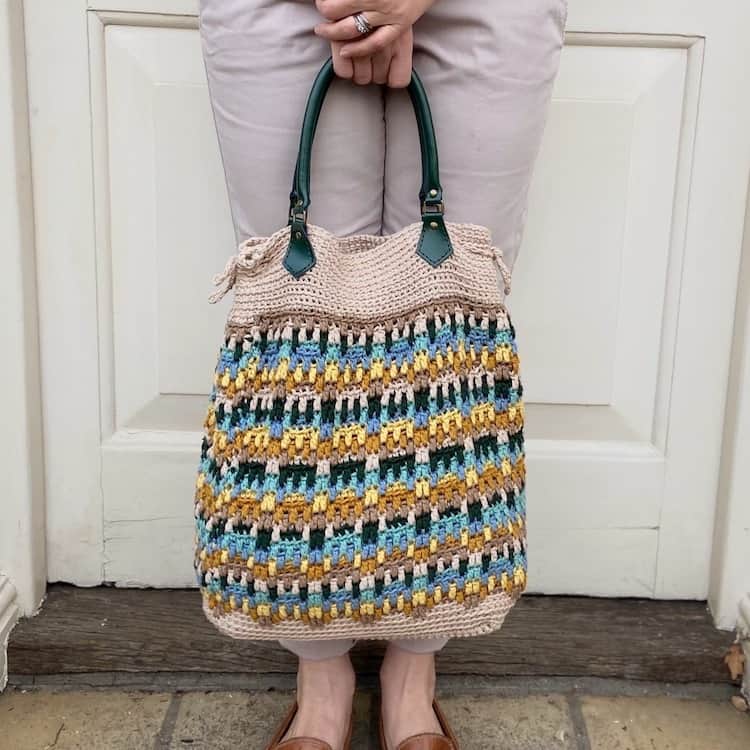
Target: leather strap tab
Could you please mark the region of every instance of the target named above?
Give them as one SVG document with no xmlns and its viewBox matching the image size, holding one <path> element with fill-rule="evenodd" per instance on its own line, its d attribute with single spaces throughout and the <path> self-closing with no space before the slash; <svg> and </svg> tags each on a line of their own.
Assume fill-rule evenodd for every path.
<svg viewBox="0 0 750 750">
<path fill-rule="evenodd" d="M 290 240 L 287 252 L 284 259 L 283 264 L 287 271 L 296 278 L 299 278 L 314 266 L 316 261 L 314 250 L 308 236 L 306 225 L 304 223 L 292 222 L 290 226 Z"/>
<path fill-rule="evenodd" d="M 423 226 L 417 249 L 417 254 L 435 268 L 453 254 L 453 249 L 442 213 L 425 213 L 423 217 Z"/>
</svg>

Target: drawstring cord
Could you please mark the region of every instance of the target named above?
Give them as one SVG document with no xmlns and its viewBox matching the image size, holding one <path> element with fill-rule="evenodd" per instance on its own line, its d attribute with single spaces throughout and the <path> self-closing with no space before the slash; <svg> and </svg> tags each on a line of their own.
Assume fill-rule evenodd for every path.
<svg viewBox="0 0 750 750">
<path fill-rule="evenodd" d="M 261 262 L 265 254 L 265 249 L 257 246 L 257 240 L 249 239 L 239 246 L 238 253 L 229 258 L 223 272 L 213 277 L 213 284 L 218 287 L 207 299 L 212 304 L 219 302 L 235 285 L 239 268 L 250 270 Z M 255 246 L 253 250 L 248 252 L 249 248 Z"/>
<path fill-rule="evenodd" d="M 237 271 L 237 266 L 239 259 L 239 255 L 233 255 L 228 261 L 223 272 L 214 276 L 213 284 L 219 288 L 209 296 L 209 302 L 212 304 L 219 302 L 233 287 L 236 281 Z"/>
<path fill-rule="evenodd" d="M 496 264 L 501 274 L 504 285 L 504 291 L 505 295 L 510 294 L 511 288 L 511 272 L 506 263 L 501 250 L 498 248 L 493 247 L 493 253 Z"/>
</svg>

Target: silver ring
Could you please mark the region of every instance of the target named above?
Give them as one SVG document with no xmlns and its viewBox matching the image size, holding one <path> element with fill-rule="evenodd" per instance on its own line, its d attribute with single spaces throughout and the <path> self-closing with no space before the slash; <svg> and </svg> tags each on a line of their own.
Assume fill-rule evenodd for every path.
<svg viewBox="0 0 750 750">
<path fill-rule="evenodd" d="M 356 27 L 359 33 L 364 36 L 370 34 L 373 30 L 373 28 L 366 18 L 362 12 L 355 14 L 354 13 L 353 17 Z"/>
</svg>

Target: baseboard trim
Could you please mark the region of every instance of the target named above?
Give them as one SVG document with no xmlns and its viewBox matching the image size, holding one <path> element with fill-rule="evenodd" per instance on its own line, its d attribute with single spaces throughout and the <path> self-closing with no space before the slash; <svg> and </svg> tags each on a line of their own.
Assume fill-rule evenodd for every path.
<svg viewBox="0 0 750 750">
<path fill-rule="evenodd" d="M 16 590 L 8 577 L 0 574 L 0 692 L 6 687 L 8 678 L 8 644 L 11 631 L 19 619 L 20 611 L 17 601 Z"/>
</svg>

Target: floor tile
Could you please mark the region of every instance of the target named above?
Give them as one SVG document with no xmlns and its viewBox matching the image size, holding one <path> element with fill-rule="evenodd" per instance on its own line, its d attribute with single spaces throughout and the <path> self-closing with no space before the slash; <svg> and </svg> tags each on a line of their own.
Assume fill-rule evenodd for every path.
<svg viewBox="0 0 750 750">
<path fill-rule="evenodd" d="M 440 703 L 460 742 L 462 750 L 576 750 L 574 732 L 569 715 L 565 698 L 560 696 L 536 696 L 517 699 L 480 696 L 462 696 L 450 698 L 441 698 Z"/>
<path fill-rule="evenodd" d="M 167 694 L 125 693 L 104 691 L 74 692 L 16 691 L 10 690 L 0 695 L 0 750 L 83 750 L 151 750 L 172 697 Z"/>
<path fill-rule="evenodd" d="M 232 692 L 193 693 L 182 696 L 174 729 L 171 734 L 170 750 L 230 750 L 264 748 L 293 700 L 293 693 L 269 691 L 252 693 Z M 370 727 L 370 695 L 358 694 L 355 701 L 355 729 L 352 746 L 358 750 L 367 750 Z"/>
<path fill-rule="evenodd" d="M 684 700 L 662 697 L 634 698 L 614 698 L 591 697 L 581 699 L 592 750 L 748 750 L 750 746 L 750 716 L 738 712 L 729 701 L 723 702 Z"/>
</svg>

